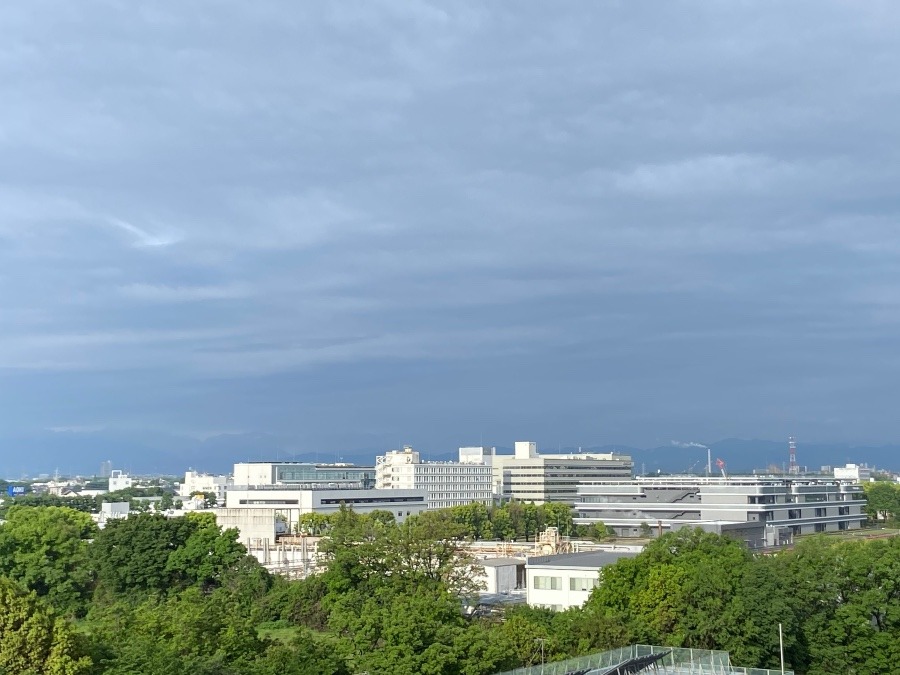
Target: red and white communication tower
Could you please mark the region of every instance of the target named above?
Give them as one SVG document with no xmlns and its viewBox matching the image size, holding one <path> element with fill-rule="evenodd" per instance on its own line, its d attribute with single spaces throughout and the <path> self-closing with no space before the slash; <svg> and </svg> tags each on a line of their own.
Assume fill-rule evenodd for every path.
<svg viewBox="0 0 900 675">
<path fill-rule="evenodd" d="M 792 435 L 789 439 L 789 473 L 794 474 L 798 473 L 799 469 L 797 464 L 796 453 L 796 440 Z"/>
</svg>

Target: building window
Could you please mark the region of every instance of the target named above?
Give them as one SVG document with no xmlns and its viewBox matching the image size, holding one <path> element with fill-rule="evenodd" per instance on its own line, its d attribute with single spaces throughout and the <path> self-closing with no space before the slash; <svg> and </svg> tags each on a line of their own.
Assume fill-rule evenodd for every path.
<svg viewBox="0 0 900 675">
<path fill-rule="evenodd" d="M 598 586 L 599 584 L 599 579 L 594 577 L 584 578 L 574 578 L 574 577 L 569 580 L 570 591 L 589 591 Z"/>
<path fill-rule="evenodd" d="M 542 576 L 534 576 L 534 590 L 562 590 L 562 577 Z"/>
<path fill-rule="evenodd" d="M 789 510 L 788 511 L 788 518 L 791 519 L 798 519 L 802 517 L 800 509 L 791 509 Z"/>
<path fill-rule="evenodd" d="M 825 532 L 826 530 L 826 524 L 824 523 L 818 523 L 816 524 L 815 525 L 815 532 L 819 533 L 821 532 Z"/>
<path fill-rule="evenodd" d="M 815 517 L 825 517 L 826 515 L 826 508 L 816 508 L 815 511 Z"/>
<path fill-rule="evenodd" d="M 850 507 L 848 506 L 842 506 L 838 507 L 838 515 L 850 515 Z"/>
</svg>

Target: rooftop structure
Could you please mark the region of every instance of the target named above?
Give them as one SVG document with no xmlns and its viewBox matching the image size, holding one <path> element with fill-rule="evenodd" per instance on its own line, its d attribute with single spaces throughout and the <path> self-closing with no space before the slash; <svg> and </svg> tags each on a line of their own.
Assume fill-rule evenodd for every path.
<svg viewBox="0 0 900 675">
<path fill-rule="evenodd" d="M 309 489 L 321 488 L 330 489 L 370 489 L 375 487 L 375 467 L 363 467 L 350 464 L 319 464 L 299 462 L 248 462 L 234 464 L 234 486 L 256 486 L 297 485 Z"/>
</svg>

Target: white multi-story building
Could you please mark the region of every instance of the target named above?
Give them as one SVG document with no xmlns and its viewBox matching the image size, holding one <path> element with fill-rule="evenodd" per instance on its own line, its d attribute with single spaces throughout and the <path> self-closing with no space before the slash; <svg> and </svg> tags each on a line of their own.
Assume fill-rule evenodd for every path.
<svg viewBox="0 0 900 675">
<path fill-rule="evenodd" d="M 579 486 L 575 522 L 579 524 L 605 523 L 621 536 L 655 535 L 685 526 L 719 523 L 761 523 L 766 526 L 768 544 L 778 543 L 778 530 L 786 528 L 794 535 L 859 528 L 865 519 L 862 488 L 856 481 L 803 477 L 764 477 L 748 476 L 720 477 L 671 476 L 650 478 L 640 477 L 630 481 L 599 481 Z"/>
<path fill-rule="evenodd" d="M 833 472 L 835 479 L 851 480 L 858 482 L 870 482 L 873 471 L 868 467 L 864 465 L 863 466 L 848 463 L 843 467 L 834 467 Z"/>
<path fill-rule="evenodd" d="M 121 470 L 111 470 L 109 477 L 108 488 L 109 492 L 114 492 L 125 489 L 131 488 L 133 484 L 132 478 Z"/>
<path fill-rule="evenodd" d="M 639 553 L 634 551 L 591 551 L 567 554 L 530 557 L 526 564 L 527 586 L 527 603 L 531 606 L 561 611 L 574 607 L 581 607 L 588 599 L 592 590 L 601 583 L 602 568 L 612 564 L 623 558 L 635 557 Z"/>
<path fill-rule="evenodd" d="M 577 499 L 577 488 L 581 484 L 599 480 L 629 481 L 632 476 L 633 462 L 630 456 L 616 453 L 594 453 L 538 454 L 536 443 L 528 441 L 515 442 L 514 455 L 490 455 L 495 489 L 503 498 L 540 504 L 551 502 L 574 504 Z"/>
<path fill-rule="evenodd" d="M 234 484 L 233 480 L 230 476 L 224 475 L 215 475 L 188 470 L 185 474 L 184 482 L 179 486 L 178 495 L 185 499 L 189 499 L 193 496 L 200 493 L 214 493 L 218 504 L 224 504 L 225 500 L 225 493 L 230 485 Z"/>
<path fill-rule="evenodd" d="M 420 453 L 407 446 L 403 450 L 391 451 L 376 458 L 376 488 L 384 490 L 426 490 L 430 509 L 447 508 L 477 502 L 491 504 L 493 500 L 493 475 L 491 466 L 472 462 L 422 462 Z"/>
</svg>

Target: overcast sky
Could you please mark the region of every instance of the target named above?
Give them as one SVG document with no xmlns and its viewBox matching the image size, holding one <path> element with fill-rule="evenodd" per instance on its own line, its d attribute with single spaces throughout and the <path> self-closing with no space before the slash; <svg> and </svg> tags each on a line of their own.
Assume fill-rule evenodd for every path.
<svg viewBox="0 0 900 675">
<path fill-rule="evenodd" d="M 647 445 L 735 436 L 888 442 L 900 440 L 900 7 L 894 2 L 512 2 L 364 0 L 337 3 L 237 1 L 32 0 L 0 3 L 0 437 L 45 433 L 179 434 L 203 438 L 221 433 L 272 432 L 307 450 L 413 445 L 438 450 L 479 443 L 505 445 L 526 437 L 546 446 L 616 443 Z"/>
</svg>

